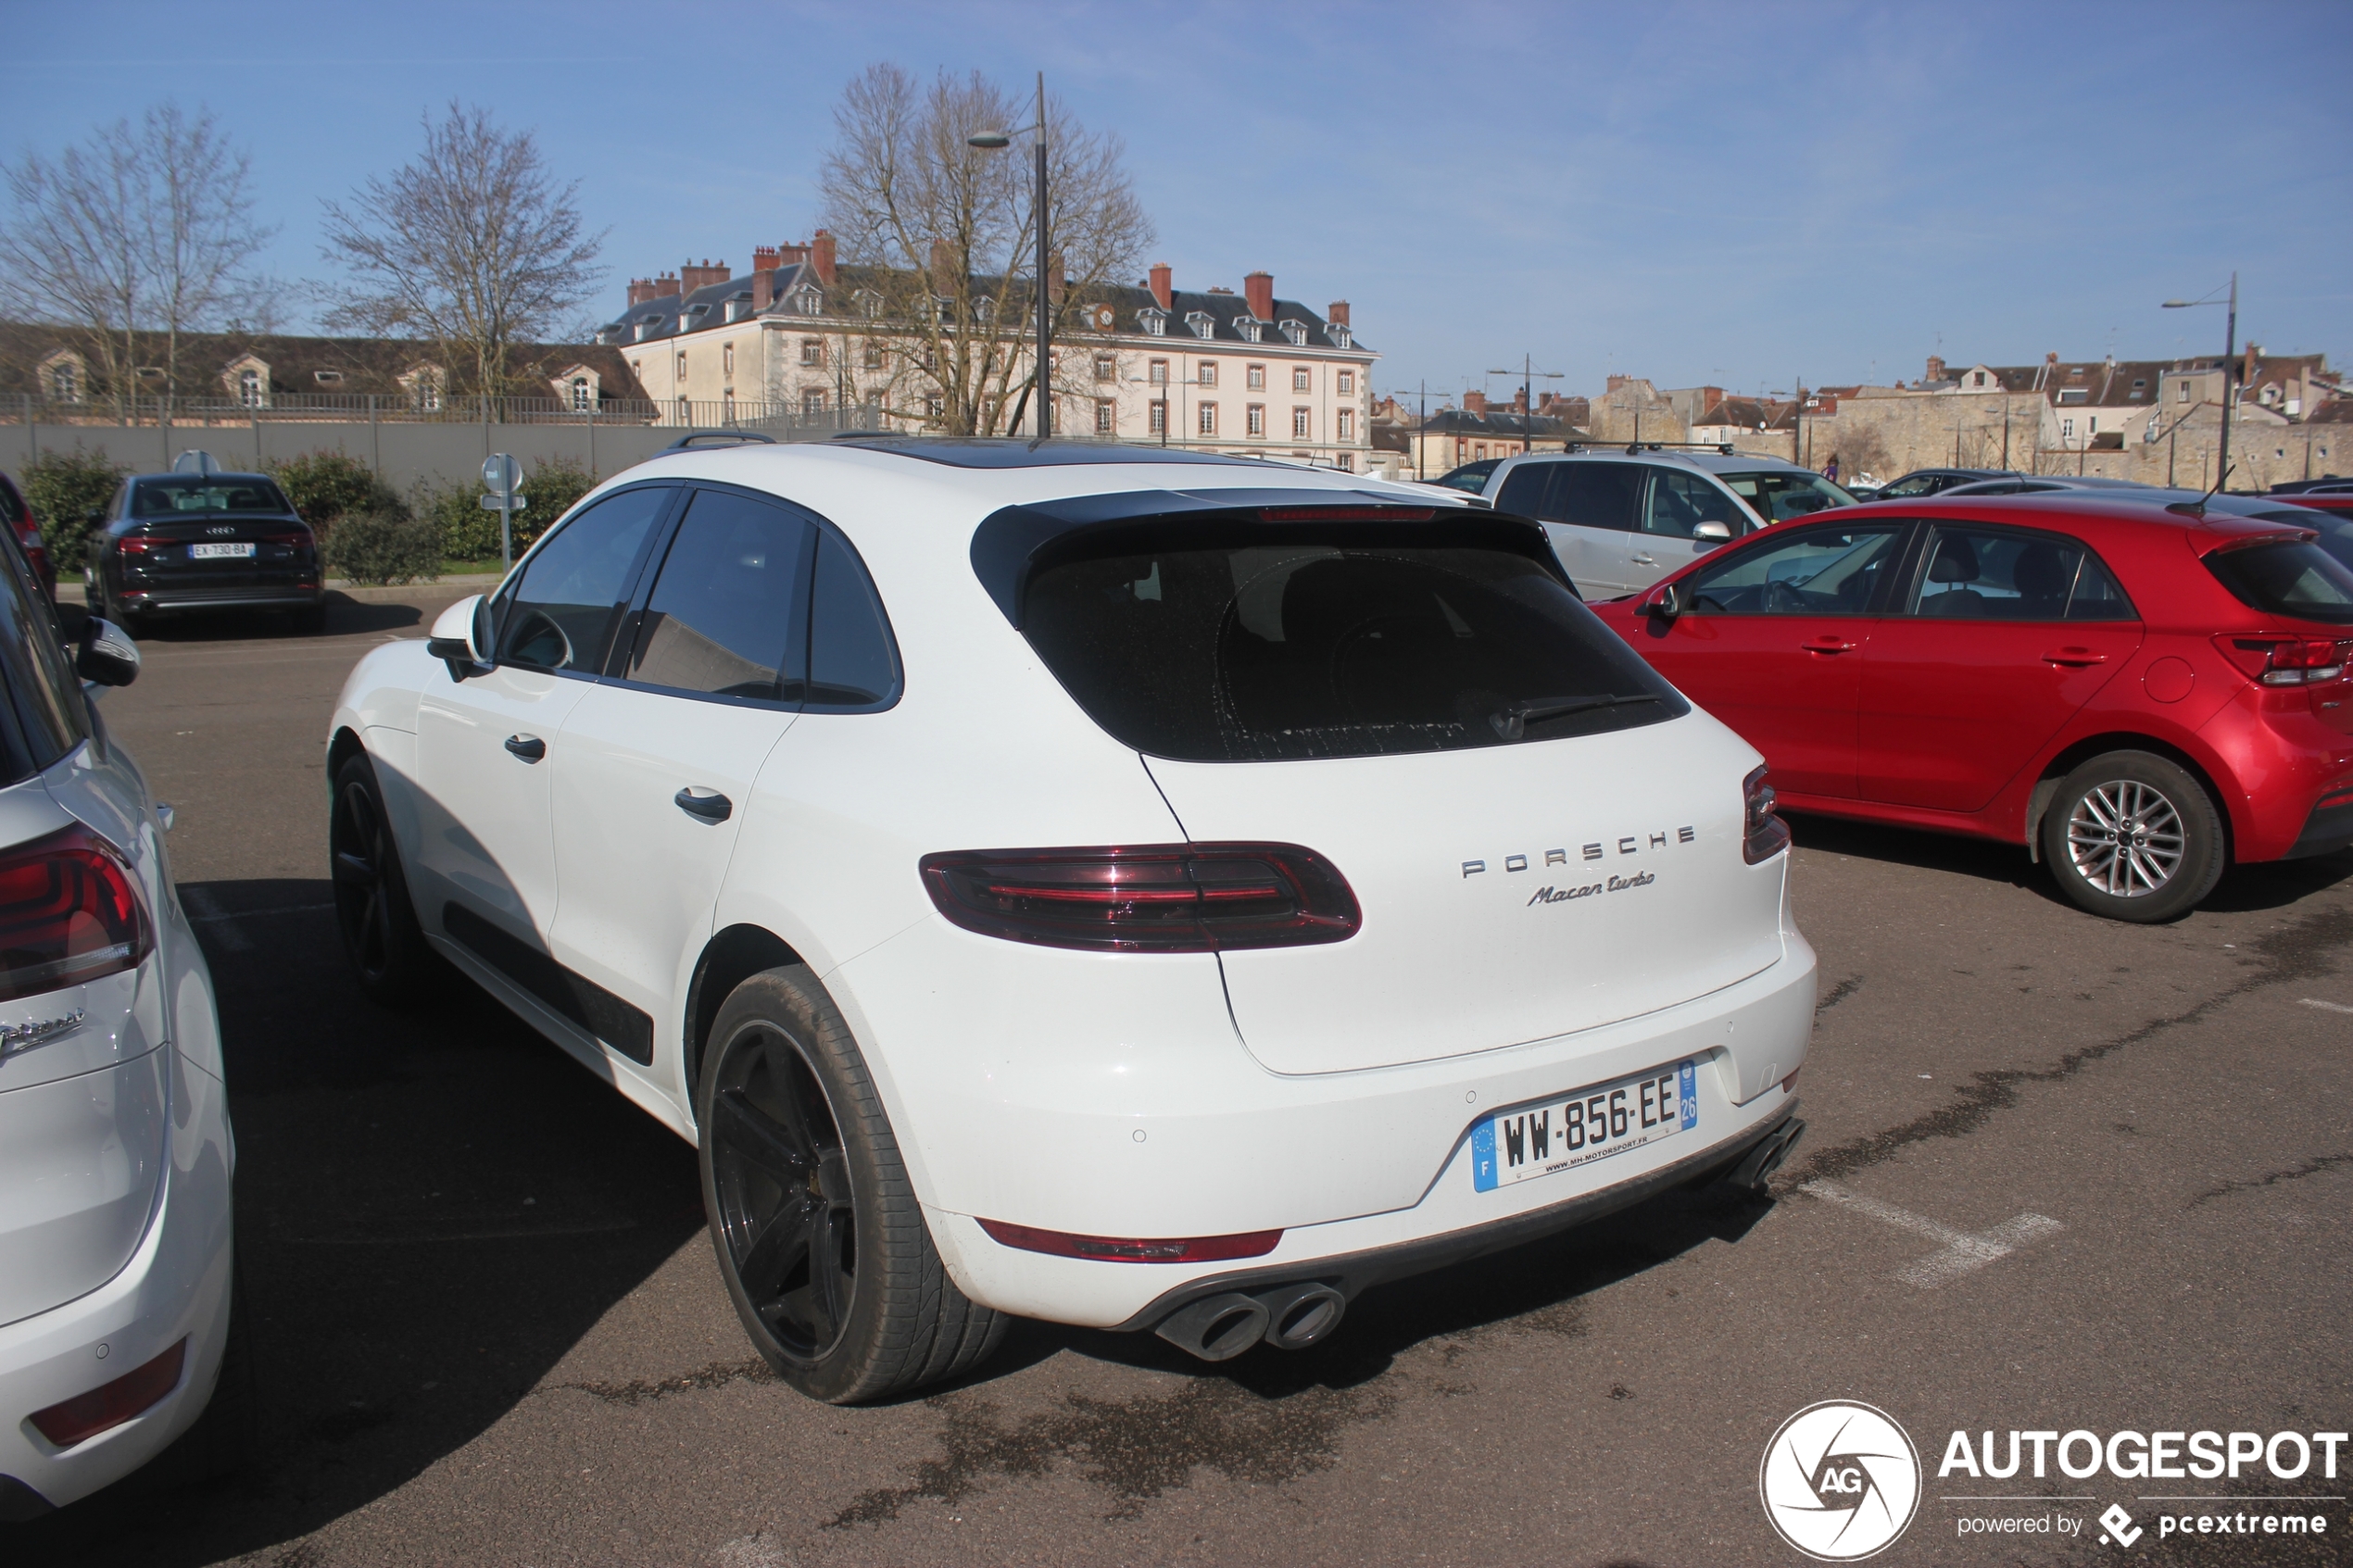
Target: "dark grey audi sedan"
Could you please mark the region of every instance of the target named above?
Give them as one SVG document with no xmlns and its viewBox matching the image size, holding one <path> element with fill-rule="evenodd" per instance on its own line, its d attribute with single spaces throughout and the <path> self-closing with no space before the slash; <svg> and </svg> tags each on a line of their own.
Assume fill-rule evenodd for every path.
<svg viewBox="0 0 2353 1568">
<path fill-rule="evenodd" d="M 319 541 L 271 478 L 264 474 L 224 472 L 208 470 L 129 476 L 107 508 L 93 513 L 88 552 L 92 609 L 136 636 L 162 617 L 234 610 L 287 611 L 297 632 L 315 634 L 324 627 L 324 594 Z"/>
</svg>

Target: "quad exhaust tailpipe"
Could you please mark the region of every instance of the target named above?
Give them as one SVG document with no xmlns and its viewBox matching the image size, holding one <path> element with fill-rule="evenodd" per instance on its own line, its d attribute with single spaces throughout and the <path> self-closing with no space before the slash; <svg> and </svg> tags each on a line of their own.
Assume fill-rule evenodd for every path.
<svg viewBox="0 0 2353 1568">
<path fill-rule="evenodd" d="M 1203 1361 L 1227 1361 L 1263 1341 L 1283 1349 L 1302 1349 L 1324 1339 L 1339 1325 L 1346 1309 L 1346 1298 L 1331 1285 L 1305 1280 L 1248 1293 L 1231 1290 L 1184 1306 L 1156 1326 L 1156 1335 Z"/>
</svg>

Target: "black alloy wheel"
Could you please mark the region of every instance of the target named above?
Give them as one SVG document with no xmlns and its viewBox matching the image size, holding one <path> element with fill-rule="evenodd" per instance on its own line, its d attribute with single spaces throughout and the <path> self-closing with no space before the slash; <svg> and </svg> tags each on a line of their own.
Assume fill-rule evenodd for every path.
<svg viewBox="0 0 2353 1568">
<path fill-rule="evenodd" d="M 409 1005 L 422 998 L 439 963 L 422 938 L 401 870 L 398 853 L 372 767 L 365 755 L 354 755 L 336 770 L 331 810 L 330 843 L 333 899 L 343 947 L 363 990 L 372 1001 L 390 1006 Z"/>
<path fill-rule="evenodd" d="M 810 969 L 795 963 L 753 975 L 732 991 L 711 1025 L 702 1056 L 696 1104 L 705 1208 L 722 1276 L 749 1338 L 782 1379 L 812 1399 L 845 1404 L 886 1397 L 966 1372 L 1000 1345 L 1010 1320 L 966 1298 L 945 1270 L 912 1188 L 887 1114 L 847 1022 Z"/>
</svg>

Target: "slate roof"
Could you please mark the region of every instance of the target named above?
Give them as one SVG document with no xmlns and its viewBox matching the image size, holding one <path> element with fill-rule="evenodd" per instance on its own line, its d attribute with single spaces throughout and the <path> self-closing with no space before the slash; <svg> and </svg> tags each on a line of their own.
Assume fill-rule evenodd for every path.
<svg viewBox="0 0 2353 1568">
<path fill-rule="evenodd" d="M 1461 408 L 1442 408 L 1429 415 L 1418 428 L 1418 433 L 1509 439 L 1590 441 L 1590 434 L 1551 416 L 1519 414 L 1516 411 L 1491 411 L 1481 416 Z"/>
</svg>

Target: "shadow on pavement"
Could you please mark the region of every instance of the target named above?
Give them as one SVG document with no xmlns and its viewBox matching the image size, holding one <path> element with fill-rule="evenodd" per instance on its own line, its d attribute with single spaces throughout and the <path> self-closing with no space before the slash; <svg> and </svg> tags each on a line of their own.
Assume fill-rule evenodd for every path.
<svg viewBox="0 0 2353 1568">
<path fill-rule="evenodd" d="M 258 610 L 226 610 L 219 612 L 153 618 L 141 626 L 137 639 L 140 643 L 193 644 L 257 640 L 310 641 L 309 635 L 298 632 L 291 613 Z M 422 613 L 416 605 L 360 600 L 331 589 L 326 597 L 327 619 L 326 636 L 381 632 L 419 625 Z M 433 584 L 416 584 L 422 592 L 432 592 Z"/>
<path fill-rule="evenodd" d="M 602 1314 L 652 1273 L 703 1223 L 693 1150 L 460 978 L 406 1015 L 370 1007 L 346 974 L 324 880 L 221 881 L 184 887 L 217 981 L 239 1158 L 236 1194 L 240 1266 L 252 1324 L 261 1438 L 257 1454 L 233 1479 L 166 1491 L 179 1455 L 19 1532 L 5 1552 L 9 1562 L 196 1563 L 233 1557 L 293 1539 L 390 1492 L 498 1421 L 541 1380 Z"/>
</svg>

